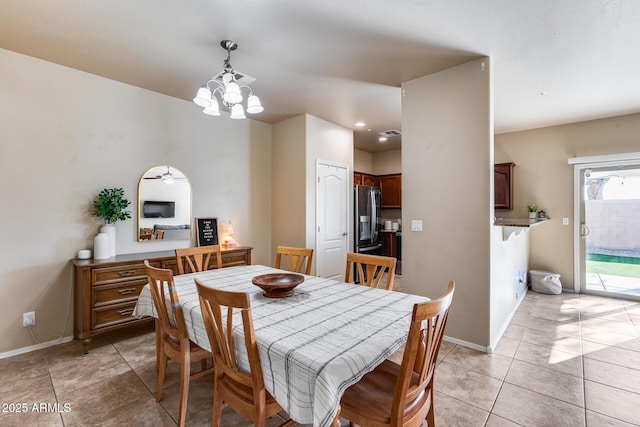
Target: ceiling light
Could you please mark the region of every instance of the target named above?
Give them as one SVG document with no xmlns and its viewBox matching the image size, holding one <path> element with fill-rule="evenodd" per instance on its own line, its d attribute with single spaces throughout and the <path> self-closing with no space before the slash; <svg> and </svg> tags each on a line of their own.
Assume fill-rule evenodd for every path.
<svg viewBox="0 0 640 427">
<path fill-rule="evenodd" d="M 384 136 L 380 136 L 378 139 L 379 142 L 386 142 L 388 139 L 388 137 Z"/>
<path fill-rule="evenodd" d="M 230 40 L 222 40 L 221 45 L 227 52 L 227 57 L 224 63 L 223 71 L 219 73 L 207 81 L 203 86 L 199 88 L 193 102 L 198 105 L 204 108 L 203 113 L 210 115 L 219 116 L 219 98 L 223 105 L 231 111 L 230 119 L 246 119 L 245 110 L 242 104 L 244 98 L 242 94 L 242 89 L 248 89 L 249 93 L 247 104 L 246 112 L 250 114 L 260 113 L 264 110 L 259 99 L 248 85 L 254 81 L 255 79 L 235 71 L 230 63 L 230 52 L 237 49 L 238 45 L 234 42 Z"/>
<path fill-rule="evenodd" d="M 355 123 L 355 126 L 358 127 L 364 127 L 366 125 L 365 122 L 361 121 L 359 121 Z"/>
<path fill-rule="evenodd" d="M 172 174 L 170 172 L 169 167 L 167 167 L 167 172 L 163 174 L 161 178 L 163 183 L 168 185 L 173 184 L 174 180 L 174 178 Z"/>
</svg>

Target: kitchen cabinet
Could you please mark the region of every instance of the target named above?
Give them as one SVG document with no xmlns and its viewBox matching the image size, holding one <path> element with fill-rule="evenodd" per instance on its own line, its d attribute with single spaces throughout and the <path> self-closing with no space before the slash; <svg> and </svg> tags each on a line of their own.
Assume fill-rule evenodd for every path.
<svg viewBox="0 0 640 427">
<path fill-rule="evenodd" d="M 362 181 L 362 185 L 366 185 L 374 187 L 380 187 L 380 178 L 374 175 L 364 174 L 363 173 Z"/>
<path fill-rule="evenodd" d="M 92 336 L 122 328 L 153 321 L 152 317 L 137 318 L 132 316 L 139 294 L 148 281 L 143 260 L 148 260 L 153 267 L 171 269 L 177 275 L 177 266 L 174 251 L 163 251 L 122 255 L 102 260 L 72 260 L 74 285 L 74 337 L 82 340 L 84 354 L 88 353 L 89 346 Z M 221 250 L 223 267 L 251 264 L 251 247 L 239 246 Z"/>
<path fill-rule="evenodd" d="M 380 179 L 378 176 L 354 171 L 354 185 L 364 185 L 376 187 L 380 188 Z"/>
<path fill-rule="evenodd" d="M 397 258 L 398 251 L 397 242 L 396 231 L 388 232 L 390 231 L 381 231 L 382 241 L 382 255 L 384 256 L 393 257 Z"/>
<path fill-rule="evenodd" d="M 384 175 L 380 176 L 381 200 L 381 208 L 401 208 L 401 174 L 394 174 L 392 175 Z"/>
<path fill-rule="evenodd" d="M 363 175 L 365 174 L 358 172 L 354 172 L 354 185 L 362 185 L 363 179 Z"/>
<path fill-rule="evenodd" d="M 514 185 L 513 180 L 513 172 L 515 164 L 510 162 L 511 163 L 500 163 L 494 165 L 494 204 L 496 209 L 513 209 L 513 189 Z"/>
</svg>

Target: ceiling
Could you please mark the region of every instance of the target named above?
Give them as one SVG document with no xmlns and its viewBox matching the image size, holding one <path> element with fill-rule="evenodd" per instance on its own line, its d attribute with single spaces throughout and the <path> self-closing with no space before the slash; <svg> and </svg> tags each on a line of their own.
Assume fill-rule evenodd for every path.
<svg viewBox="0 0 640 427">
<path fill-rule="evenodd" d="M 401 83 L 488 55 L 493 59 L 495 133 L 500 133 L 640 112 L 640 85 L 637 78 L 640 65 L 640 2 L 633 0 L 450 0 L 444 1 L 430 0 L 206 0 L 2 0 L 0 11 L 0 47 L 182 99 L 192 100 L 198 87 L 220 71 L 227 53 L 218 44 L 224 39 L 234 40 L 239 46 L 230 59 L 235 69 L 257 79 L 251 86 L 260 97 L 266 110 L 252 118 L 271 124 L 304 112 L 354 130 L 356 148 L 372 152 L 399 148 L 401 137 L 391 137 L 387 143 L 377 143 L 377 132 L 401 128 Z M 367 123 L 362 130 L 354 126 L 358 119 Z M 193 114 L 201 114 L 195 104 Z M 224 116 L 210 120 L 228 120 Z"/>
</svg>

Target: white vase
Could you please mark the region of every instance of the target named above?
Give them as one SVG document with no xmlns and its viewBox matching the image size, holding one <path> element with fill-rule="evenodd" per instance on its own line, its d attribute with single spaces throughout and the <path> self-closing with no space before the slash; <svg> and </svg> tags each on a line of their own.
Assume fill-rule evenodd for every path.
<svg viewBox="0 0 640 427">
<path fill-rule="evenodd" d="M 529 218 L 532 219 L 536 219 L 537 217 L 537 212 L 529 212 Z"/>
<path fill-rule="evenodd" d="M 110 252 L 110 242 L 109 238 L 107 234 L 100 232 L 94 239 L 94 259 L 105 259 L 111 257 Z"/>
<path fill-rule="evenodd" d="M 109 241 L 109 251 L 110 257 L 116 257 L 116 229 L 115 224 L 106 224 L 101 227 L 100 232 L 102 233 L 106 233 L 108 237 Z"/>
</svg>

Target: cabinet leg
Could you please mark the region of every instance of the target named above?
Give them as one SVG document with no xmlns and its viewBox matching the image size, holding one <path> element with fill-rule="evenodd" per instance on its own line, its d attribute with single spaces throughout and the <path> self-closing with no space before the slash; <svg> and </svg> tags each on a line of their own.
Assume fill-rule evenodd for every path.
<svg viewBox="0 0 640 427">
<path fill-rule="evenodd" d="M 89 347 L 91 340 L 91 338 L 89 337 L 82 340 L 83 353 L 81 354 L 86 355 L 89 353 Z"/>
</svg>

